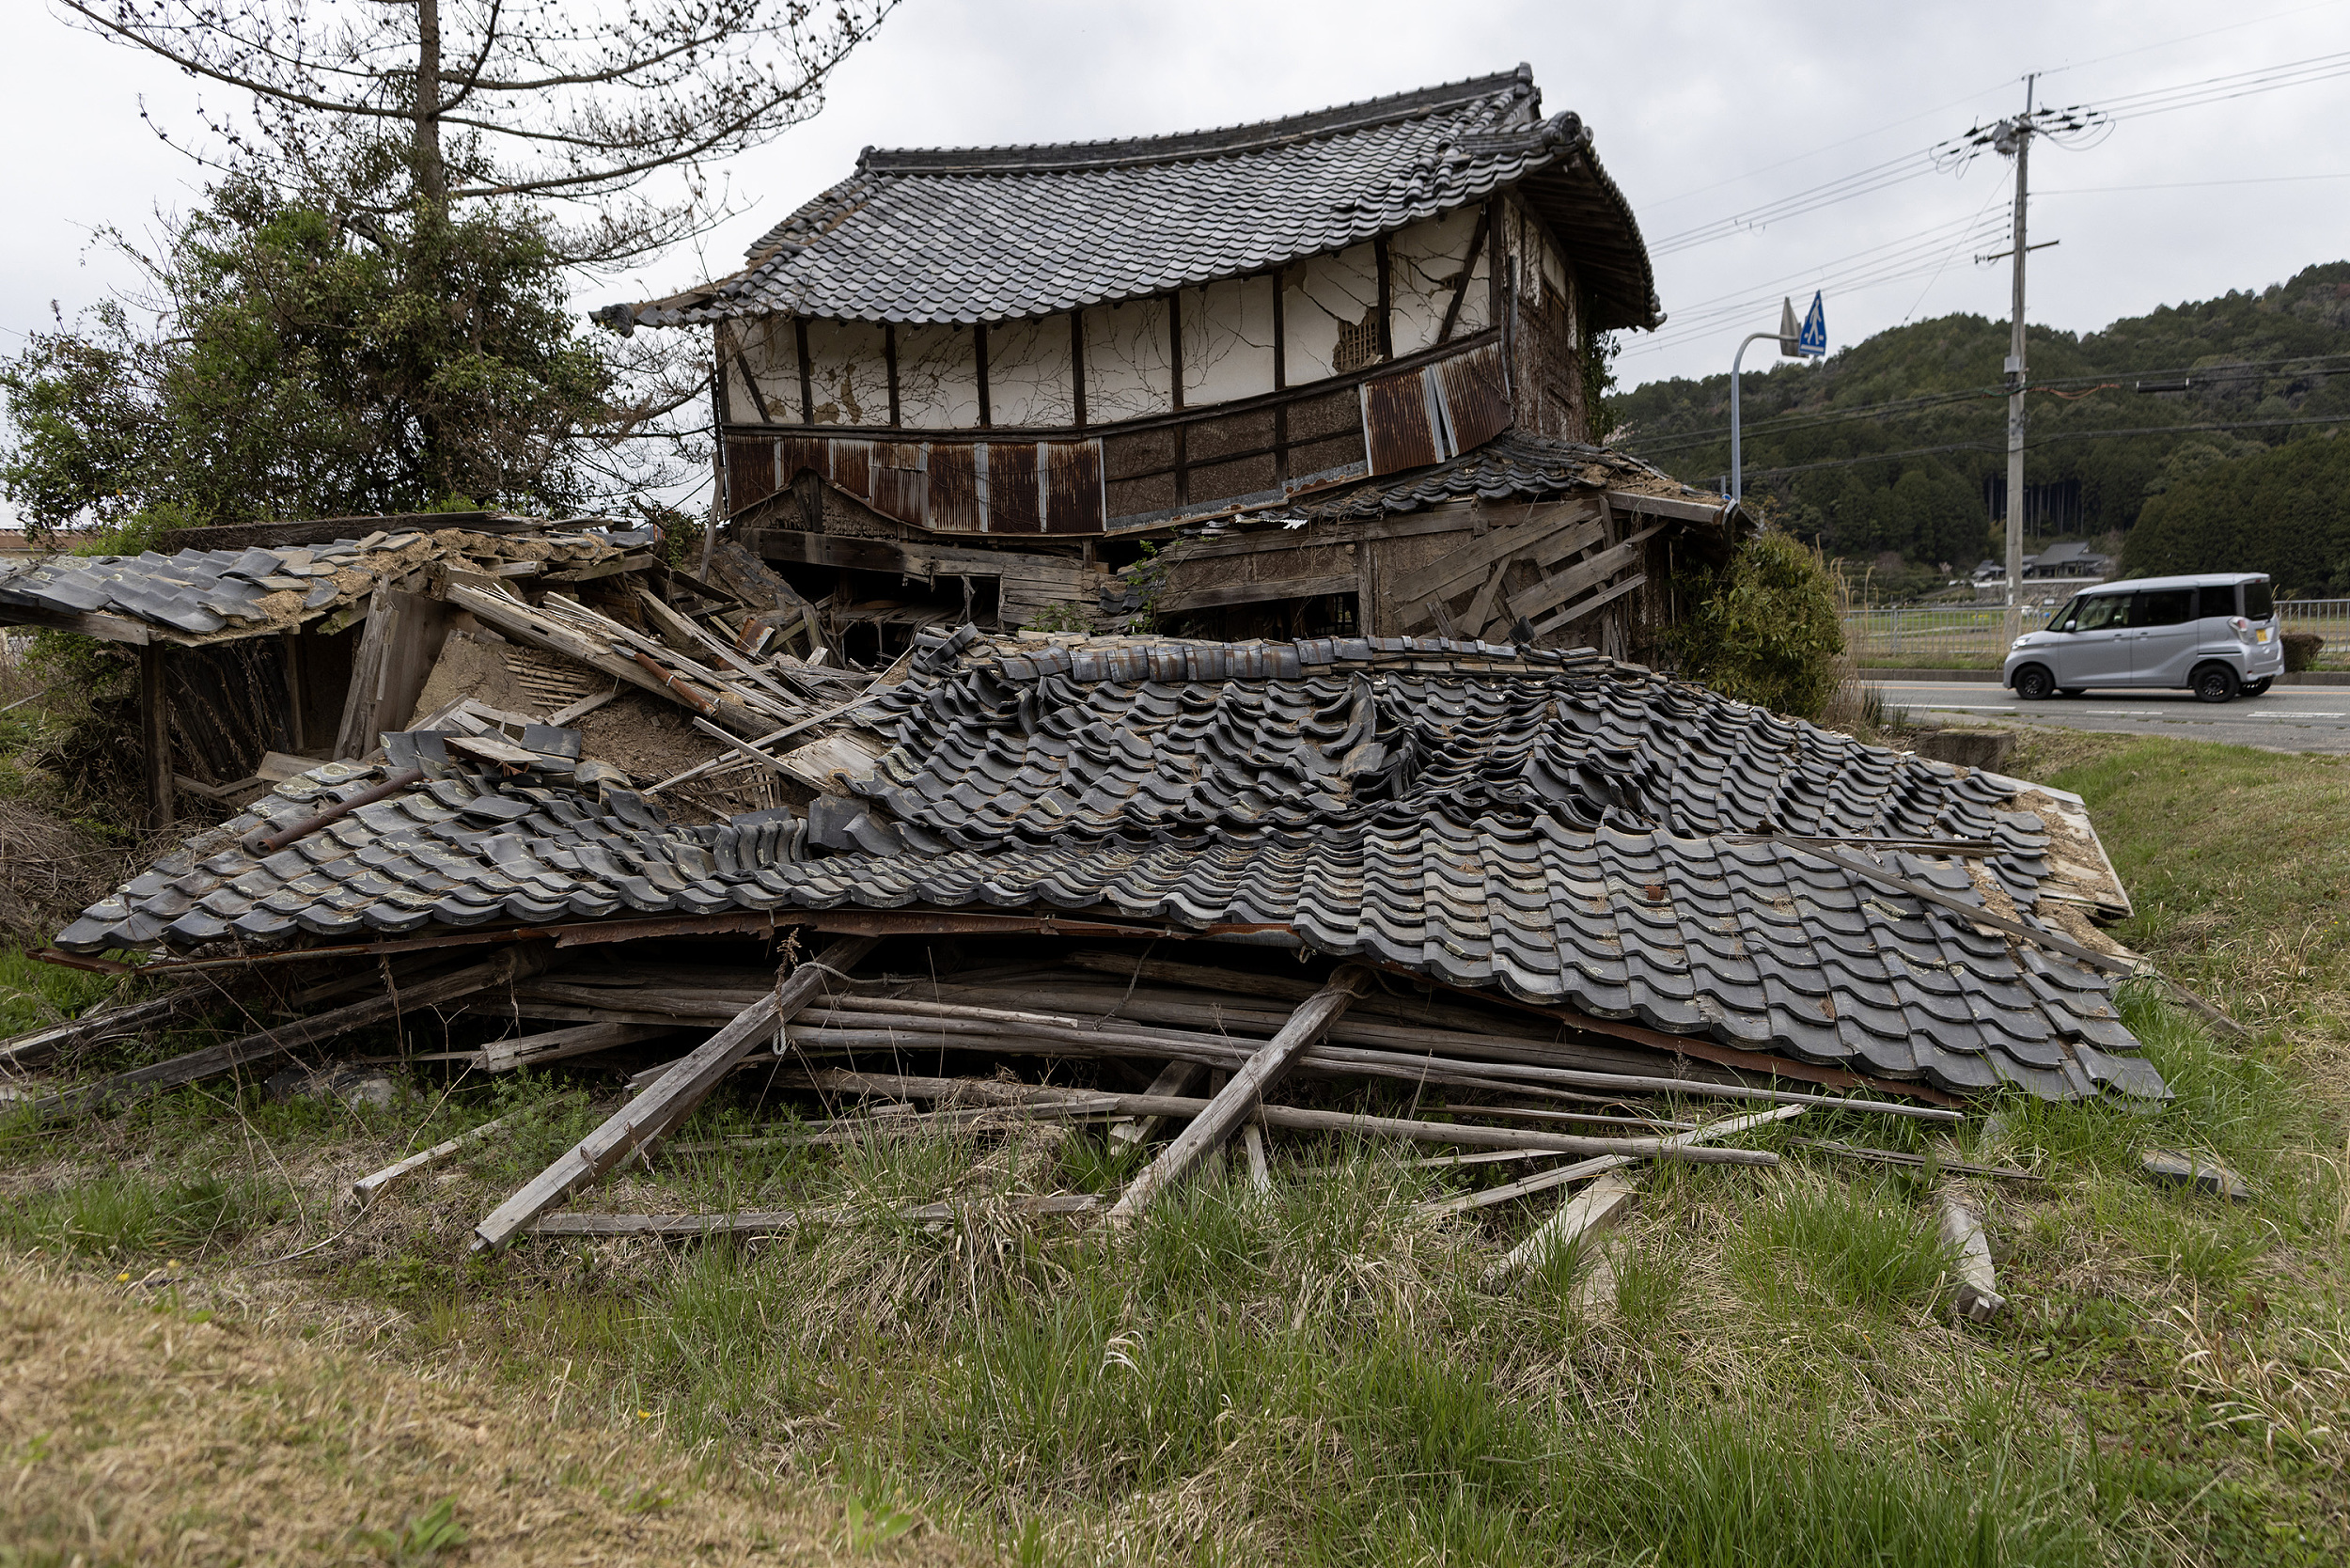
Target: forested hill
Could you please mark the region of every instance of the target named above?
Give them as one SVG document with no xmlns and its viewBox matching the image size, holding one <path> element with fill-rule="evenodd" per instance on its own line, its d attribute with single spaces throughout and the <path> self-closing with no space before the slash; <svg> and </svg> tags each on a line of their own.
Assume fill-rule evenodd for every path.
<svg viewBox="0 0 2350 1568">
<path fill-rule="evenodd" d="M 2206 468 L 2350 425 L 2350 260 L 2311 267 L 2281 286 L 2153 310 L 2085 336 L 2029 327 L 2029 427 L 2025 519 L 2036 537 L 2092 537 L 2131 527 L 2148 498 Z M 1817 364 L 1784 362 L 1746 374 L 1742 405 L 1747 494 L 1775 500 L 1786 524 L 1836 555 L 1861 559 L 1888 552 L 1963 572 L 1996 551 L 1994 519 L 2004 517 L 2007 323 L 1962 314 L 1890 329 Z M 1714 485 L 1728 470 L 1728 376 L 1653 382 L 1608 400 L 1625 447 L 1692 483 Z M 2185 379 L 2186 390 L 2138 389 Z"/>
</svg>

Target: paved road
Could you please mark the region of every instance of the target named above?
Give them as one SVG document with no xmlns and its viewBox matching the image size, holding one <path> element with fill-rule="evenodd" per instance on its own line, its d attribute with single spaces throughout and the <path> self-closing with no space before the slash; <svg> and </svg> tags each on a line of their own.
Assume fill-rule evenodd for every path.
<svg viewBox="0 0 2350 1568">
<path fill-rule="evenodd" d="M 2260 698 L 2241 698 L 2228 704 L 2205 704 L 2185 692 L 2120 690 L 2036 702 L 2019 702 L 2013 692 L 1990 682 L 1886 682 L 1881 685 L 1888 703 L 1921 713 L 1936 713 L 1981 722 L 2007 717 L 2092 730 L 2146 733 L 2301 752 L 2350 753 L 2350 686 L 2277 686 Z"/>
</svg>

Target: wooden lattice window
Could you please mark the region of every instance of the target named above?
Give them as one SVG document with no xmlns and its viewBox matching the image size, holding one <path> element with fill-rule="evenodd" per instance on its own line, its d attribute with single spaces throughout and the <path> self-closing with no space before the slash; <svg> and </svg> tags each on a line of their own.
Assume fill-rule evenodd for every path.
<svg viewBox="0 0 2350 1568">
<path fill-rule="evenodd" d="M 1372 365 L 1380 361 L 1377 309 L 1375 306 L 1366 311 L 1360 321 L 1340 326 L 1333 354 L 1333 371 L 1341 374 Z"/>
</svg>

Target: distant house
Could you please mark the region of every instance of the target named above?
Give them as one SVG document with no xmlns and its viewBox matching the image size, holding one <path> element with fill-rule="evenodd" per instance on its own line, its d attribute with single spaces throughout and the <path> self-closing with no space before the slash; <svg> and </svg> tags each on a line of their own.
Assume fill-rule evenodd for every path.
<svg viewBox="0 0 2350 1568">
<path fill-rule="evenodd" d="M 2023 557 L 2023 577 L 2028 581 L 2078 584 L 2103 581 L 2112 573 L 2111 558 L 2092 551 L 2085 542 L 2072 541 L 2052 545 L 2040 553 Z M 1972 579 L 1979 588 L 2005 584 L 2005 567 L 2000 561 L 1984 559 L 1974 569 Z"/>
<path fill-rule="evenodd" d="M 742 272 L 668 298 L 598 313 L 610 325 L 708 328 L 713 350 L 721 507 L 734 532 L 810 596 L 843 635 L 865 626 L 882 651 L 932 620 L 1102 626 L 1147 601 L 1165 625 L 1216 635 L 1436 633 L 1632 649 L 1672 612 L 1668 567 L 1720 555 L 1738 525 L 1731 504 L 1590 442 L 1590 374 L 1597 334 L 1661 322 L 1651 263 L 1628 202 L 1596 160 L 1590 131 L 1572 112 L 1544 117 L 1529 68 L 1490 77 L 1228 129 L 1095 144 L 863 152 L 853 174 L 761 236 Z M 1126 576 L 1147 541 L 1160 548 L 1146 580 Z"/>
</svg>

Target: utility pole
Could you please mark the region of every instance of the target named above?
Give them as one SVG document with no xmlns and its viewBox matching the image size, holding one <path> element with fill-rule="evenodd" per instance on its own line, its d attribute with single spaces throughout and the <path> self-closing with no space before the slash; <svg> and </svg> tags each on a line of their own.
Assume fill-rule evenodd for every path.
<svg viewBox="0 0 2350 1568">
<path fill-rule="evenodd" d="M 2024 115 L 2004 124 L 1995 146 L 2015 157 L 2015 183 L 2013 227 L 2013 290 L 2011 352 L 2005 367 L 2009 388 L 2005 575 L 2007 587 L 2006 638 L 2012 643 L 2021 633 L 2027 368 L 2026 309 L 2027 218 L 2029 154 L 2036 75 L 2027 76 L 2027 103 Z"/>
</svg>

